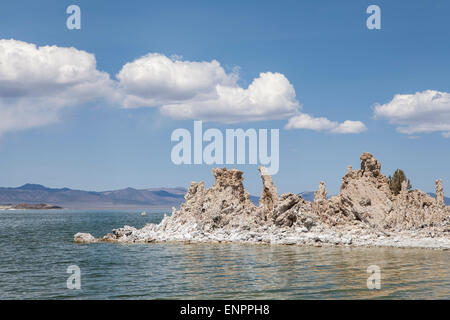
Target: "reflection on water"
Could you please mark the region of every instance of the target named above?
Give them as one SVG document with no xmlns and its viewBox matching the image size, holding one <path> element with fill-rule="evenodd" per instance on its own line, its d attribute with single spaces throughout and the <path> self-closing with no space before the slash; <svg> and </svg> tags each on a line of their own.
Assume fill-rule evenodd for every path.
<svg viewBox="0 0 450 320">
<path fill-rule="evenodd" d="M 290 246 L 214 245 L 203 245 L 163 245 L 162 250 L 174 259 L 170 269 L 185 276 L 181 284 L 175 276 L 165 280 L 179 291 L 169 297 L 178 297 L 204 298 L 211 297 L 228 299 L 233 298 L 309 299 L 320 298 L 324 299 L 345 298 L 449 298 L 450 282 L 448 262 L 448 253 L 424 250 L 409 250 L 377 248 L 373 249 L 359 248 L 305 248 Z M 368 265 L 378 265 L 382 272 L 381 290 L 368 290 L 366 282 L 369 275 L 366 272 Z"/>
<path fill-rule="evenodd" d="M 290 246 L 242 245 L 232 244 L 155 244 L 133 245 L 102 244 L 78 245 L 72 244 L 73 234 L 79 231 L 90 232 L 97 236 L 105 234 L 113 228 L 127 224 L 141 227 L 146 223 L 159 221 L 163 215 L 151 213 L 146 216 L 140 216 L 141 210 L 125 212 L 103 211 L 81 212 L 0 212 L 0 299 L 29 298 L 53 299 L 57 298 L 98 299 L 118 298 L 137 299 L 173 298 L 198 299 L 361 299 L 369 298 L 388 299 L 450 299 L 449 251 L 381 248 L 317 248 Z M 76 263 L 81 269 L 82 290 L 70 290 L 66 289 L 67 267 Z M 370 264 L 381 267 L 381 290 L 367 290 L 366 280 L 370 276 L 365 272 Z"/>
</svg>

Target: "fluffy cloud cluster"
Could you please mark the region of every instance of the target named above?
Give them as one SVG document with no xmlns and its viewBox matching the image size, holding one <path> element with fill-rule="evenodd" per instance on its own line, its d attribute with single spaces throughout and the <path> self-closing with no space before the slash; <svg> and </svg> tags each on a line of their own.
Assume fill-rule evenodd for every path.
<svg viewBox="0 0 450 320">
<path fill-rule="evenodd" d="M 125 108 L 158 107 L 163 114 L 175 119 L 191 119 L 210 120 L 227 123 L 281 119 L 289 119 L 286 129 L 307 129 L 337 133 L 358 133 L 367 129 L 360 121 L 333 122 L 325 118 L 314 118 L 301 112 L 301 106 L 296 97 L 295 89 L 283 74 L 270 72 L 260 73 L 246 89 L 238 85 L 239 76 L 236 70 L 227 73 L 217 60 L 197 62 L 185 61 L 178 57 L 170 58 L 160 54 L 152 53 L 125 64 L 113 81 L 107 73 L 97 70 L 94 54 L 72 48 L 63 48 L 55 46 L 40 46 L 12 39 L 0 41 L 0 134 L 6 131 L 29 128 L 43 125 L 57 121 L 62 108 L 81 104 L 98 99 L 107 100 Z"/>
<path fill-rule="evenodd" d="M 301 106 L 296 97 L 295 89 L 289 81 L 283 74 L 268 72 L 262 73 L 246 88 L 240 87 L 237 83 L 239 76 L 235 71 L 228 75 L 218 62 L 214 60 L 210 62 L 198 62 L 182 61 L 178 58 L 172 59 L 160 54 L 149 54 L 124 66 L 117 76 L 120 82 L 120 87 L 124 92 L 124 99 L 122 103 L 124 107 L 160 107 L 163 114 L 175 119 L 194 119 L 211 120 L 228 123 L 247 121 L 286 119 L 290 118 L 286 129 L 308 129 L 320 131 L 327 129 L 334 133 L 358 133 L 366 130 L 365 125 L 358 121 L 346 121 L 342 123 L 333 122 L 325 118 L 315 118 L 300 112 Z"/>
<path fill-rule="evenodd" d="M 363 132 L 367 130 L 366 126 L 360 121 L 355 121 L 347 120 L 341 123 L 335 122 L 323 117 L 313 117 L 309 115 L 305 114 L 301 114 L 290 118 L 288 122 L 285 127 L 287 129 L 307 129 L 317 131 L 325 131 L 337 134 L 354 134 Z"/>
<path fill-rule="evenodd" d="M 176 119 L 190 119 L 219 120 L 225 122 L 254 121 L 272 119 L 284 119 L 297 113 L 300 107 L 300 105 L 296 98 L 294 89 L 285 76 L 279 73 L 274 73 L 269 72 L 261 73 L 246 89 L 236 86 L 231 86 L 217 85 L 215 89 L 216 96 L 203 100 L 195 99 L 175 104 L 169 104 L 162 106 L 162 113 Z"/>
<path fill-rule="evenodd" d="M 374 109 L 375 118 L 379 119 L 382 118 L 387 119 L 389 123 L 397 125 L 397 132 L 408 134 L 420 133 L 441 132 L 444 138 L 450 138 L 450 94 L 433 90 L 427 90 L 422 92 L 418 92 L 414 94 L 397 94 L 389 103 L 381 105 L 376 105 Z"/>
<path fill-rule="evenodd" d="M 300 107 L 295 95 L 295 91 L 293 87 L 283 74 L 269 72 L 263 73 L 251 83 L 247 89 L 242 88 L 237 85 L 238 75 L 236 71 L 227 73 L 217 60 L 199 62 L 183 61 L 178 57 L 171 59 L 163 55 L 154 53 L 145 56 L 125 65 L 117 75 L 124 97 L 122 104 L 125 107 L 160 107 L 164 114 L 176 119 L 191 119 L 214 120 L 224 122 L 254 121 L 268 119 L 283 119 L 296 113 Z"/>
<path fill-rule="evenodd" d="M 62 107 L 77 105 L 88 101 L 113 95 L 113 88 L 114 84 L 107 74 L 96 69 L 96 61 L 94 55 L 74 48 L 62 48 L 54 46 L 46 46 L 38 47 L 33 44 L 15 40 L 0 40 L 0 134 L 6 131 L 28 128 L 47 124 L 58 120 L 59 111 Z"/>
<path fill-rule="evenodd" d="M 235 73 L 227 74 L 220 64 L 215 60 L 208 62 L 199 62 L 181 61 L 178 56 L 172 59 L 160 54 L 152 53 L 124 65 L 117 77 L 124 92 L 124 97 L 123 106 L 128 107 L 133 107 L 158 106 L 177 103 L 185 101 L 210 99 L 217 96 L 216 90 L 216 86 L 236 86 L 237 74 Z"/>
</svg>

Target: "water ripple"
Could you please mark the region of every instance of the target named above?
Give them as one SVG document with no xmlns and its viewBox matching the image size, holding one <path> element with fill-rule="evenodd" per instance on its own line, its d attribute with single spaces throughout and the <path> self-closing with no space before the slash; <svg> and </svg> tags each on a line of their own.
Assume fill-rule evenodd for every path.
<svg viewBox="0 0 450 320">
<path fill-rule="evenodd" d="M 89 232 L 98 237 L 126 224 L 141 227 L 150 222 L 159 222 L 164 214 L 156 212 L 142 217 L 139 210 L 125 211 L 20 211 L 0 212 L 0 299 L 197 299 L 412 299 L 450 299 L 449 251 L 383 248 L 311 248 L 307 247 L 222 244 L 155 244 L 127 245 L 105 244 L 77 245 L 72 243 L 73 235 L 78 231 Z M 368 290 L 366 283 L 368 276 L 366 270 L 370 264 L 381 267 L 381 290 Z M 78 265 L 81 270 L 81 290 L 69 290 L 66 286 L 68 265 Z"/>
</svg>

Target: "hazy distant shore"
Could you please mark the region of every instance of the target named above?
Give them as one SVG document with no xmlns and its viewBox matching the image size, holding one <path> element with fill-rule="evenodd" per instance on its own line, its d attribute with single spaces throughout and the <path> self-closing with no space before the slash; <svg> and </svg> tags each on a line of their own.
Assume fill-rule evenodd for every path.
<svg viewBox="0 0 450 320">
<path fill-rule="evenodd" d="M 87 204 L 82 204 L 76 205 L 72 204 L 66 205 L 48 205 L 48 207 L 39 207 L 32 205 L 25 207 L 16 205 L 0 205 L 0 211 L 28 210 L 82 210 L 82 211 L 89 210 L 109 210 L 114 211 L 129 210 L 133 210 L 152 211 L 157 210 L 170 213 L 173 207 L 165 206 L 138 206 L 140 205 L 132 206 L 133 205 L 104 206 L 98 205 L 98 206 Z"/>
<path fill-rule="evenodd" d="M 7 205 L 0 205 L 0 210 L 57 210 L 64 209 L 63 207 L 55 205 L 40 203 L 42 204 L 33 204 L 19 203 L 21 204 Z"/>
</svg>

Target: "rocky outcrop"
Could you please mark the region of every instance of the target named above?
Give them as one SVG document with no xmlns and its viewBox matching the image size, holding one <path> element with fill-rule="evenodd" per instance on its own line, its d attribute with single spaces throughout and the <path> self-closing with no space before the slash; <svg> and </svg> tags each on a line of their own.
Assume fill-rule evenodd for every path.
<svg viewBox="0 0 450 320">
<path fill-rule="evenodd" d="M 365 223 L 373 227 L 385 227 L 385 219 L 393 209 L 393 196 L 390 190 L 387 178 L 381 174 L 381 163 L 370 154 L 366 152 L 361 155 L 361 170 L 348 170 L 347 174 L 344 176 L 339 195 L 340 207 L 343 215 L 348 216 Z"/>
<path fill-rule="evenodd" d="M 87 233 L 76 233 L 74 237 L 74 242 L 77 243 L 91 243 L 96 241 L 96 240 L 91 234 Z"/>
<path fill-rule="evenodd" d="M 267 168 L 263 167 L 259 167 L 259 171 L 262 179 L 263 186 L 263 190 L 260 197 L 259 203 L 260 207 L 262 207 L 269 211 L 273 209 L 278 200 L 278 193 L 277 189 L 274 184 L 272 178 L 268 173 Z"/>
<path fill-rule="evenodd" d="M 436 180 L 436 206 L 440 208 L 444 208 L 445 206 L 444 197 L 444 193 L 443 189 L 442 180 L 438 179 L 440 180 Z"/>
<path fill-rule="evenodd" d="M 327 212 L 330 216 L 330 207 L 339 218 L 348 217 L 352 220 L 359 220 L 369 227 L 381 230 L 408 230 L 442 222 L 448 212 L 443 203 L 444 199 L 442 182 L 436 182 L 436 201 L 420 190 L 408 191 L 406 181 L 402 182 L 401 192 L 396 196 L 391 192 L 388 180 L 381 172 L 381 163 L 374 158 L 372 154 L 366 152 L 361 155 L 361 170 L 353 170 L 349 166 L 342 183 L 339 195 L 323 204 L 316 210 L 320 213 Z M 335 223 L 349 223 L 348 219 L 341 219 Z M 319 186 L 319 193 L 323 192 Z M 319 197 L 320 201 L 324 200 Z"/>
<path fill-rule="evenodd" d="M 381 171 L 381 163 L 373 157 L 373 155 L 367 152 L 365 152 L 360 156 L 361 164 L 361 171 L 363 174 L 367 174 L 367 176 L 372 176 L 377 177 L 380 175 Z"/>
<path fill-rule="evenodd" d="M 327 200 L 327 192 L 325 183 L 321 181 L 319 185 L 319 186 L 318 190 L 314 192 L 314 203 L 321 203 Z"/>
<path fill-rule="evenodd" d="M 292 227 L 294 224 L 299 225 L 310 224 L 306 227 L 309 228 L 312 224 L 304 219 L 307 215 L 311 213 L 311 204 L 306 201 L 300 196 L 296 195 L 292 193 L 287 193 L 282 195 L 273 210 L 271 215 L 272 221 L 276 226 L 283 227 Z"/>
<path fill-rule="evenodd" d="M 192 183 L 185 197 L 186 201 L 179 210 L 174 211 L 171 223 L 178 223 L 195 222 L 203 226 L 207 229 L 250 227 L 265 220 L 265 215 L 263 210 L 257 210 L 258 208 L 251 202 L 249 193 L 244 189 L 243 182 L 242 171 L 234 169 L 228 170 L 224 168 L 217 168 L 212 170 L 216 182 L 209 190 L 205 190 L 203 182 L 199 183 Z"/>
<path fill-rule="evenodd" d="M 213 170 L 215 181 L 211 189 L 205 189 L 204 183 L 192 182 L 185 196 L 185 201 L 178 211 L 174 208 L 171 216 L 164 217 L 160 224 L 150 224 L 141 229 L 128 226 L 114 230 L 102 238 L 96 239 L 90 235 L 78 233 L 75 237 L 75 242 L 83 243 L 99 241 L 114 242 L 146 242 L 179 241 L 191 242 L 214 241 L 320 245 L 324 244 L 337 245 L 382 245 L 439 247 L 450 248 L 450 221 L 449 208 L 444 206 L 444 194 L 441 180 L 436 181 L 436 200 L 419 190 L 408 191 L 406 182 L 402 184 L 401 192 L 396 196 L 390 190 L 388 180 L 381 172 L 381 163 L 369 153 L 365 152 L 360 156 L 361 168 L 354 171 L 350 165 L 342 180 L 342 184 L 338 195 L 328 198 L 325 182 L 320 183 L 313 202 L 305 201 L 301 196 L 291 193 L 279 195 L 271 177 L 264 167 L 259 168 L 263 185 L 259 206 L 254 205 L 243 185 L 243 172 L 235 169 L 217 168 Z M 391 235 L 399 238 L 392 243 L 385 239 Z M 433 234 L 433 240 L 428 240 L 429 234 Z"/>
<path fill-rule="evenodd" d="M 337 196 L 327 199 L 327 193 L 326 186 L 324 182 L 320 182 L 318 190 L 314 192 L 314 201 L 312 205 L 312 211 L 320 220 L 323 224 L 334 226 L 338 224 L 342 224 L 349 221 L 348 216 L 344 215 L 341 206 L 341 198 Z M 351 170 L 350 166 L 347 170 Z"/>
</svg>

